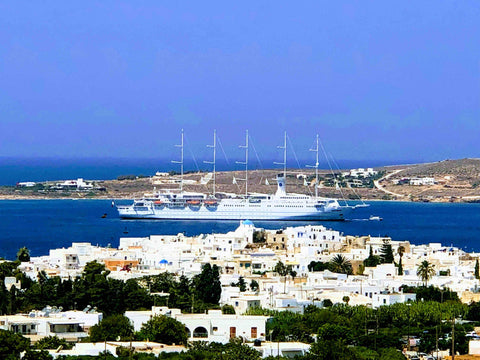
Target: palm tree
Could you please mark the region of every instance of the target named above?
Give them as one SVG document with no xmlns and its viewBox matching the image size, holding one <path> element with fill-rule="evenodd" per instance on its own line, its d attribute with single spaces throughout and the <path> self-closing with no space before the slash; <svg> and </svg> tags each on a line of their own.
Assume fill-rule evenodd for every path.
<svg viewBox="0 0 480 360">
<path fill-rule="evenodd" d="M 284 278 L 284 293 L 286 293 L 286 281 L 287 275 L 291 274 L 292 272 L 292 266 L 283 264 L 284 263 L 280 261 L 275 265 L 274 270 L 279 276 L 283 276 Z M 296 271 L 295 274 L 296 276 Z"/>
<path fill-rule="evenodd" d="M 333 257 L 329 264 L 330 264 L 330 270 L 337 273 L 347 274 L 351 274 L 353 273 L 352 268 L 350 261 L 340 254 L 337 254 L 337 255 Z"/>
<path fill-rule="evenodd" d="M 429 263 L 427 260 L 423 260 L 417 269 L 417 276 L 419 276 L 422 280 L 423 281 L 425 286 L 427 286 L 428 282 L 436 273 L 435 268 L 434 270 L 434 265 Z"/>
</svg>

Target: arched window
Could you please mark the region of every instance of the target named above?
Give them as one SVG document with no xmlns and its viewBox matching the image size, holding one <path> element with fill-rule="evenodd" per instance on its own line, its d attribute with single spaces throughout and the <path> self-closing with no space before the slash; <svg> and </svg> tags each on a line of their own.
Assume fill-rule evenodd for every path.
<svg viewBox="0 0 480 360">
<path fill-rule="evenodd" d="M 193 338 L 207 338 L 208 336 L 208 332 L 206 328 L 200 326 L 200 327 L 195 328 L 194 332 L 193 333 Z"/>
</svg>

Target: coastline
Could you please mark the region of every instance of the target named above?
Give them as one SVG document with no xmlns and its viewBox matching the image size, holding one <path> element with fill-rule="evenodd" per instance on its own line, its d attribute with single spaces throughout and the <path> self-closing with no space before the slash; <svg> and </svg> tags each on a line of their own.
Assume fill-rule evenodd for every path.
<svg viewBox="0 0 480 360">
<path fill-rule="evenodd" d="M 365 169 L 338 170 L 335 178 L 328 170 L 320 170 L 318 193 L 319 197 L 335 198 L 340 200 L 374 202 L 379 201 L 441 203 L 480 203 L 480 159 L 461 159 L 459 160 L 446 160 L 434 163 L 395 165 L 380 167 L 365 175 Z M 162 173 L 158 172 L 153 176 L 122 176 L 115 180 L 85 180 L 91 188 L 62 187 L 64 183 L 71 184 L 78 180 L 23 183 L 34 185 L 0 186 L 0 200 L 85 200 L 89 199 L 106 200 L 130 200 L 143 197 L 145 193 L 150 193 L 160 189 L 178 189 L 181 175 L 172 171 Z M 289 168 L 287 172 L 287 193 L 303 194 L 313 196 L 315 184 L 315 172 L 310 169 Z M 248 171 L 249 193 L 273 194 L 276 190 L 276 177 L 279 169 L 258 169 Z M 216 193 L 244 194 L 245 186 L 242 182 L 237 183 L 236 179 L 244 178 L 244 171 L 236 170 L 229 170 L 216 172 Z M 186 172 L 183 176 L 184 190 L 190 192 L 211 193 L 212 183 L 206 172 Z M 420 186 L 411 183 L 409 179 L 431 181 Z M 362 176 L 350 174 L 360 171 L 364 172 Z M 79 178 L 83 185 L 87 184 Z"/>
<path fill-rule="evenodd" d="M 21 196 L 0 196 L 0 201 L 49 201 L 55 200 L 66 201 L 79 201 L 83 200 L 88 201 L 96 201 L 100 200 L 105 201 L 120 201 L 133 200 L 135 197 L 128 196 L 122 197 L 52 197 Z M 457 199 L 457 201 L 450 201 L 446 200 L 442 201 L 414 201 L 407 198 L 405 199 L 380 199 L 376 198 L 368 199 L 362 199 L 361 200 L 345 199 L 347 200 L 340 199 L 340 201 L 355 202 L 367 202 L 365 203 L 373 202 L 377 203 L 382 202 L 405 203 L 412 203 L 435 204 L 475 204 L 479 202 L 473 201 L 462 201 L 462 199 Z"/>
</svg>

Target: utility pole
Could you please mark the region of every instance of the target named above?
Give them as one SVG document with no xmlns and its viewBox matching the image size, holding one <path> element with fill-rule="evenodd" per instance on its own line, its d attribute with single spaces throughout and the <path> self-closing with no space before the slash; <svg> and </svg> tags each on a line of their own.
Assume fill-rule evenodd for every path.
<svg viewBox="0 0 480 360">
<path fill-rule="evenodd" d="M 453 315 L 452 326 L 452 360 L 456 359 L 455 358 L 455 314 Z"/>
<path fill-rule="evenodd" d="M 408 345 L 408 351 L 412 350 L 411 349 L 410 340 L 410 331 L 411 311 L 411 305 L 412 304 L 408 303 L 407 304 L 409 310 L 408 315 L 408 333 L 407 337 Z"/>
</svg>

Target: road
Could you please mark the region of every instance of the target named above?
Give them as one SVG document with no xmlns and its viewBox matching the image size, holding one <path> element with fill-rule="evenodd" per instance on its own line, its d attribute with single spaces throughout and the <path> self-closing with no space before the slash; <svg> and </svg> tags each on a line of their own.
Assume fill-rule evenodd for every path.
<svg viewBox="0 0 480 360">
<path fill-rule="evenodd" d="M 374 184 L 377 189 L 386 193 L 387 194 L 392 195 L 398 197 L 403 197 L 406 195 L 395 193 L 386 189 L 382 186 L 380 184 L 381 181 L 386 180 L 392 176 L 397 174 L 406 169 L 400 169 L 398 170 L 393 171 L 395 172 L 390 173 L 379 179 L 374 181 Z"/>
</svg>

